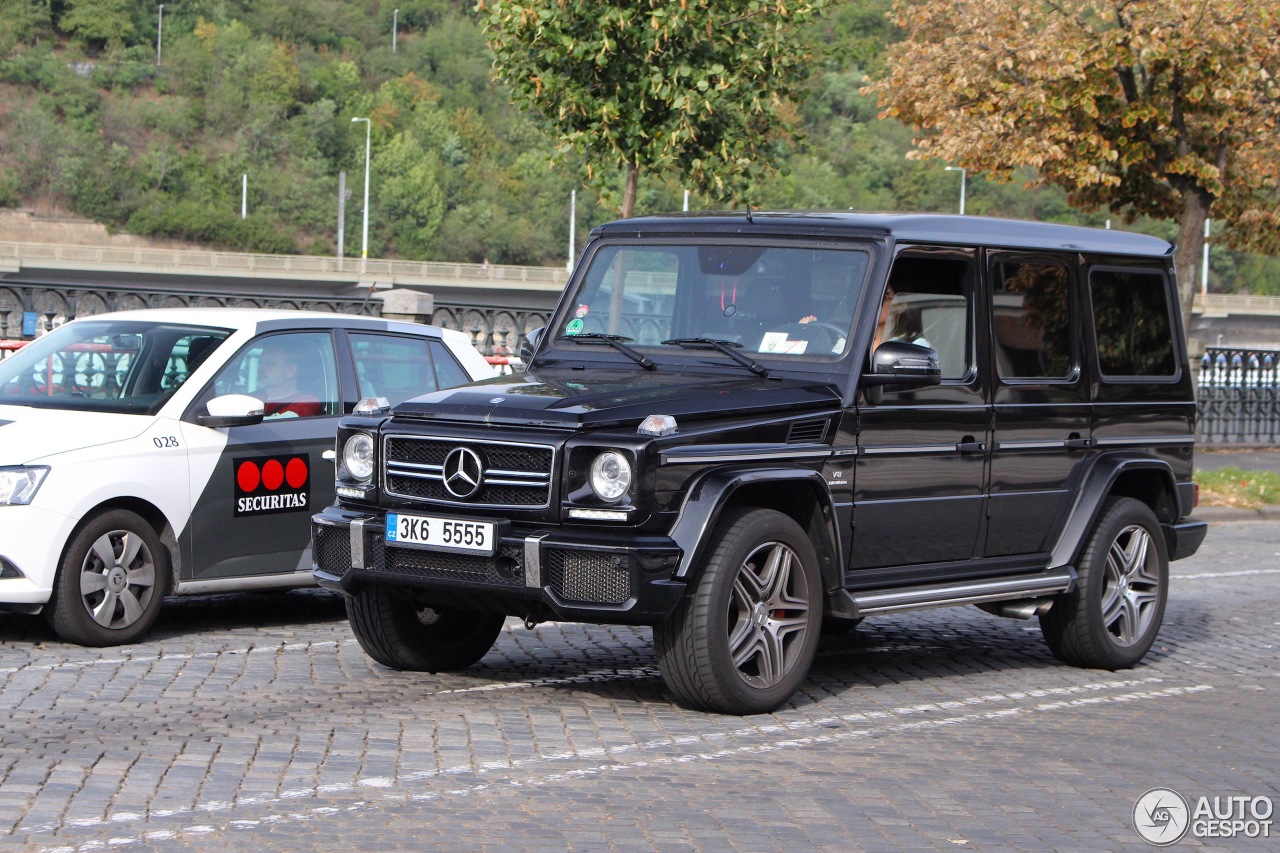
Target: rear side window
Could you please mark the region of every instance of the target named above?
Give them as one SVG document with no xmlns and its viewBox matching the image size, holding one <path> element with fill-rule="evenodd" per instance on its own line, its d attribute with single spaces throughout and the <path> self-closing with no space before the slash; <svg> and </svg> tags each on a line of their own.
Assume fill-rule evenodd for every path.
<svg viewBox="0 0 1280 853">
<path fill-rule="evenodd" d="M 434 391 L 439 388 L 427 340 L 423 338 L 364 333 L 350 333 L 349 339 L 359 382 L 361 397 L 385 397 L 393 406 L 413 397 Z"/>
<path fill-rule="evenodd" d="M 996 264 L 994 270 L 993 315 L 997 370 L 1002 379 L 1068 379 L 1073 372 L 1070 276 L 1065 264 L 1049 261 L 1007 261 Z"/>
<path fill-rule="evenodd" d="M 471 378 L 450 351 L 447 345 L 441 341 L 431 340 L 430 346 L 434 359 L 439 388 L 449 388 L 465 384 L 471 381 Z"/>
<path fill-rule="evenodd" d="M 1103 375 L 1113 377 L 1168 377 L 1176 374 L 1169 288 L 1164 274 L 1142 271 L 1097 269 L 1090 273 L 1090 286 L 1100 368 Z"/>
</svg>

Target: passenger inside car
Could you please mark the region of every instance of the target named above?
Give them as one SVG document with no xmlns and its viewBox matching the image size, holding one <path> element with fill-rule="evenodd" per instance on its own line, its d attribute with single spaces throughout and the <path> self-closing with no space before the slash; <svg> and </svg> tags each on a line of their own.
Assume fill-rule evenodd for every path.
<svg viewBox="0 0 1280 853">
<path fill-rule="evenodd" d="M 303 362 L 297 346 L 287 339 L 283 338 L 278 340 L 268 340 L 264 345 L 258 364 L 258 376 L 259 388 L 250 394 L 264 399 L 265 418 L 299 417 L 309 417 L 323 414 L 323 407 L 319 399 L 299 390 L 299 375 Z"/>
</svg>

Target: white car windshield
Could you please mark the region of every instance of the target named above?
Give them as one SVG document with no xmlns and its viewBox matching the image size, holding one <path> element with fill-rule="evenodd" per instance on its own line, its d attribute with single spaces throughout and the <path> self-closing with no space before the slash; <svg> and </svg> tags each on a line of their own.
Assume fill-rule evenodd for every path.
<svg viewBox="0 0 1280 853">
<path fill-rule="evenodd" d="M 65 325 L 37 339 L 0 362 L 0 404 L 118 413 L 155 414 L 207 356 L 230 335 L 232 330 L 144 321 L 90 320 Z"/>
</svg>

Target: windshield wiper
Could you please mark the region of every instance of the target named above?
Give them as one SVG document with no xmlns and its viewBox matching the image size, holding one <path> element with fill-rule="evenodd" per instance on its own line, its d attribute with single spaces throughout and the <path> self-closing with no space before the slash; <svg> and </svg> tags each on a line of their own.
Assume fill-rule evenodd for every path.
<svg viewBox="0 0 1280 853">
<path fill-rule="evenodd" d="M 714 349 L 727 355 L 735 361 L 763 378 L 769 378 L 770 374 L 764 366 L 747 356 L 737 351 L 742 345 L 736 342 L 718 339 L 697 337 L 691 338 L 670 339 L 662 342 L 663 345 L 673 345 L 688 349 Z"/>
<path fill-rule="evenodd" d="M 586 333 L 574 335 L 561 335 L 556 338 L 557 342 L 571 341 L 577 344 L 604 344 L 612 347 L 626 355 L 646 370 L 655 370 L 656 366 L 653 361 L 641 353 L 627 346 L 624 342 L 630 342 L 631 338 L 619 335 L 595 333 Z"/>
</svg>

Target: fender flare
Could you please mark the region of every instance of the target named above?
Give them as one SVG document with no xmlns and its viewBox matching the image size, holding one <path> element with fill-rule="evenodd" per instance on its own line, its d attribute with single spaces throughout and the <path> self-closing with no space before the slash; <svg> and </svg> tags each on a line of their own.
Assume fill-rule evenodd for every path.
<svg viewBox="0 0 1280 853">
<path fill-rule="evenodd" d="M 730 467 L 709 471 L 692 483 L 669 536 L 679 546 L 682 556 L 673 578 L 688 581 L 708 549 L 707 537 L 722 515 L 725 507 L 734 494 L 744 487 L 770 483 L 801 483 L 813 490 L 826 518 L 826 545 L 838 576 L 843 574 L 844 563 L 840 532 L 836 523 L 835 504 L 825 480 L 820 472 L 805 468 L 783 467 L 758 468 Z M 830 580 L 824 571 L 824 583 L 830 586 Z"/>
<path fill-rule="evenodd" d="M 1050 553 L 1049 568 L 1057 568 L 1072 565 L 1080 551 L 1117 479 L 1123 474 L 1138 470 L 1150 470 L 1162 479 L 1169 492 L 1176 500 L 1178 495 L 1175 478 L 1171 466 L 1165 461 L 1138 453 L 1121 451 L 1100 456 L 1082 478 L 1066 520 Z"/>
</svg>

